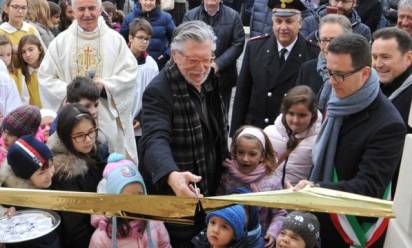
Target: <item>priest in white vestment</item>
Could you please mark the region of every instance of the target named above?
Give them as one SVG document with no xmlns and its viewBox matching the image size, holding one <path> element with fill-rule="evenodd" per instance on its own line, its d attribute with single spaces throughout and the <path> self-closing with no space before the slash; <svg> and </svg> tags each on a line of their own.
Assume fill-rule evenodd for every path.
<svg viewBox="0 0 412 248">
<path fill-rule="evenodd" d="M 104 20 L 100 16 L 102 8 L 101 0 L 73 0 L 73 8 L 75 19 L 69 28 L 57 36 L 51 43 L 39 69 L 38 73 L 40 88 L 40 93 L 43 107 L 57 111 L 64 101 L 66 94 L 66 86 L 77 76 L 90 76 L 102 91 L 98 114 L 98 127 L 108 139 L 109 152 L 117 152 L 125 154 L 137 163 L 137 154 L 132 121 L 133 96 L 137 74 L 137 62 L 121 35 L 107 26 Z"/>
</svg>

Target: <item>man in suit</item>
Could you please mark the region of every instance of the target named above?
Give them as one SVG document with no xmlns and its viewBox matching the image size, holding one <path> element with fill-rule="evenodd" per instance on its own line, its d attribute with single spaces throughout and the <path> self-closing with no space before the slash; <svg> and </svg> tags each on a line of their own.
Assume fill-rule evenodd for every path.
<svg viewBox="0 0 412 248">
<path fill-rule="evenodd" d="M 239 76 L 233 110 L 231 126 L 232 135 L 240 126 L 248 124 L 263 128 L 273 123 L 279 112 L 282 98 L 287 91 L 294 86 L 299 68 L 303 62 L 316 57 L 319 52 L 319 48 L 306 41 L 299 33 L 302 20 L 300 12 L 306 7 L 299 0 L 287 1 L 289 2 L 271 0 L 268 4 L 273 11 L 273 33 L 254 38 L 250 40 L 246 48 L 241 71 Z"/>
<path fill-rule="evenodd" d="M 301 66 L 296 80 L 298 85 L 306 85 L 310 87 L 315 93 L 315 94 L 319 94 L 325 82 L 329 83 L 329 76 L 326 69 L 326 63 L 325 56 L 327 53 L 327 48 L 329 43 L 335 38 L 340 35 L 352 32 L 351 24 L 349 20 L 345 16 L 341 15 L 334 14 L 330 14 L 323 17 L 320 22 L 318 42 L 321 51 L 318 57 L 314 59 L 304 62 Z"/>
<path fill-rule="evenodd" d="M 335 38 L 329 45 L 326 58 L 332 91 L 327 106 L 327 116 L 313 150 L 313 169 L 309 180 L 302 180 L 293 188 L 296 190 L 315 185 L 325 188 L 359 194 L 371 197 L 389 199 L 391 180 L 401 158 L 405 136 L 405 127 L 401 117 L 396 109 L 380 90 L 379 79 L 377 72 L 371 68 L 371 55 L 369 41 L 359 34 L 346 34 Z M 360 218 L 351 216 L 331 214 L 317 214 L 321 225 L 321 246 L 338 248 L 361 247 L 382 248 L 388 221 L 383 219 L 369 218 Z"/>
</svg>

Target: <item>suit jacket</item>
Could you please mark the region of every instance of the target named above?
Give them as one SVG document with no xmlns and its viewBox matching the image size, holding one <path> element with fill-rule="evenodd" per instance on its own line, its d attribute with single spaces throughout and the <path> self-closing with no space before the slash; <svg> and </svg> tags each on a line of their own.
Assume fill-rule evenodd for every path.
<svg viewBox="0 0 412 248">
<path fill-rule="evenodd" d="M 382 197 L 387 186 L 391 181 L 394 173 L 401 159 L 406 131 L 403 121 L 397 110 L 381 92 L 378 96 L 365 110 L 346 117 L 343 122 L 340 132 L 335 158 L 335 167 L 340 181 L 336 183 L 319 182 L 321 187 L 353 193 L 378 198 Z M 332 243 L 334 248 L 349 247 L 338 234 L 336 229 L 331 222 L 329 216 L 324 214 L 318 214 L 320 222 L 322 247 L 329 247 Z M 385 234 L 372 247 L 382 247 Z M 360 222 L 370 222 L 374 218 L 359 218 Z"/>
<path fill-rule="evenodd" d="M 285 93 L 296 84 L 296 79 L 300 65 L 305 61 L 317 57 L 320 49 L 307 41 L 300 35 L 282 67 L 280 66 L 278 48 L 274 33 L 252 39 L 248 42 L 245 52 L 241 71 L 239 76 L 233 110 L 231 126 L 231 134 L 244 124 L 248 124 L 263 128 L 273 123 L 279 112 L 282 99 Z"/>
<path fill-rule="evenodd" d="M 299 71 L 296 82 L 297 85 L 305 85 L 310 87 L 317 96 L 321 92 L 319 92 L 322 88 L 324 83 L 322 78 L 317 71 L 317 67 L 318 59 L 314 59 L 307 61 L 302 64 Z"/>
</svg>

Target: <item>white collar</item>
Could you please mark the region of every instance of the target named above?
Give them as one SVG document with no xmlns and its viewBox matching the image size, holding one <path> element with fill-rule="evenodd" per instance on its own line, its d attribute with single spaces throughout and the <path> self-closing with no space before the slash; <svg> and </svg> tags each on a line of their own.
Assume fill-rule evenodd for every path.
<svg viewBox="0 0 412 248">
<path fill-rule="evenodd" d="M 30 75 L 32 75 L 35 71 L 37 74 L 38 68 L 36 69 L 30 66 L 28 66 L 29 72 Z"/>
<path fill-rule="evenodd" d="M 21 31 L 28 32 L 31 26 L 30 24 L 24 21 L 23 22 L 22 27 L 19 29 L 17 29 L 8 22 L 5 22 L 1 24 L 2 29 L 7 32 L 9 33 L 13 33 L 19 31 Z"/>
<path fill-rule="evenodd" d="M 283 47 L 279 42 L 277 39 L 278 50 L 279 54 L 283 48 L 286 48 L 288 52 L 289 53 L 290 53 L 294 46 L 297 41 L 298 37 L 296 37 L 294 41 L 288 46 L 287 47 Z"/>
</svg>

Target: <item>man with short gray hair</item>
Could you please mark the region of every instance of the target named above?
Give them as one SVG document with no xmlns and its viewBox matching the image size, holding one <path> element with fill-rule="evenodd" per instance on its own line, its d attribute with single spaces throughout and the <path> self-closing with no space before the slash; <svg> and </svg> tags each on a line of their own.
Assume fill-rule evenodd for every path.
<svg viewBox="0 0 412 248">
<path fill-rule="evenodd" d="M 400 0 L 398 4 L 398 16 L 397 27 L 407 32 L 412 38 L 412 0 Z"/>
<path fill-rule="evenodd" d="M 176 29 L 171 46 L 172 59 L 152 82 L 148 86 L 143 95 L 141 116 L 143 133 L 139 143 L 140 168 L 150 192 L 160 194 L 173 194 L 180 196 L 196 197 L 200 194 L 207 196 L 214 195 L 220 180 L 222 162 L 228 154 L 227 147 L 226 121 L 223 104 L 218 89 L 218 82 L 211 68 L 214 59 L 213 52 L 216 47 L 214 33 L 210 26 L 201 21 L 190 21 L 182 24 Z M 199 231 L 190 226 L 186 227 L 177 225 L 166 224 L 173 247 L 190 247 L 190 239 Z M 196 183 L 200 192 L 193 187 Z"/>
</svg>

